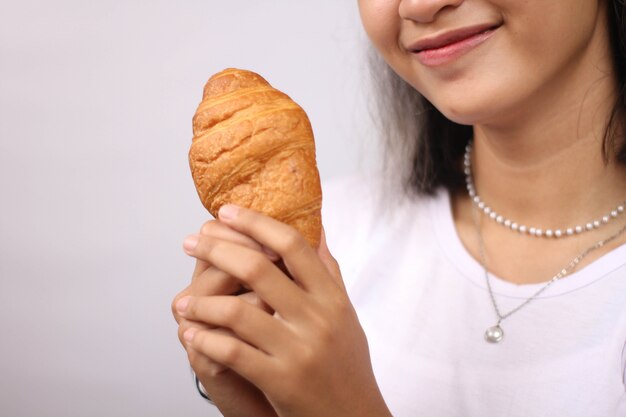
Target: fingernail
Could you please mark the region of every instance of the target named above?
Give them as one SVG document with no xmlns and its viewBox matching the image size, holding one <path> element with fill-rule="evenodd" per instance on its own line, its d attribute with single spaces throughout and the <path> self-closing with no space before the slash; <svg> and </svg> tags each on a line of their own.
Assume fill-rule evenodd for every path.
<svg viewBox="0 0 626 417">
<path fill-rule="evenodd" d="M 192 341 L 197 330 L 194 328 L 190 328 L 184 332 L 183 337 L 186 342 L 189 343 Z"/>
<path fill-rule="evenodd" d="M 220 220 L 231 220 L 235 218 L 238 214 L 240 209 L 238 206 L 230 204 L 225 204 L 227 205 L 224 205 L 219 209 L 218 216 Z"/>
<path fill-rule="evenodd" d="M 195 235 L 191 235 L 186 238 L 183 243 L 183 247 L 186 253 L 189 254 L 195 249 L 198 243 L 199 239 L 198 235 L 196 233 Z"/>
<path fill-rule="evenodd" d="M 182 298 L 176 303 L 176 308 L 179 314 L 184 314 L 186 311 L 189 303 L 190 297 L 191 296 L 187 296 Z"/>
</svg>

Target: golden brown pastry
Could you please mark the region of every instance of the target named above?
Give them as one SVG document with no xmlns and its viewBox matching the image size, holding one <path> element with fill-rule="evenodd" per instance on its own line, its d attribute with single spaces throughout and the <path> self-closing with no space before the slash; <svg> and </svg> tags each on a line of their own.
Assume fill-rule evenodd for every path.
<svg viewBox="0 0 626 417">
<path fill-rule="evenodd" d="M 270 86 L 268 82 L 259 75 L 249 71 L 234 69 L 227 69 L 210 77 L 204 88 L 203 98 L 193 119 L 193 140 L 189 154 L 190 167 L 199 196 L 203 204 L 215 218 L 222 204 L 231 203 L 256 210 L 295 227 L 313 247 L 318 247 L 321 230 L 321 187 L 315 159 L 315 147 L 311 125 L 303 109 L 286 95 Z"/>
</svg>

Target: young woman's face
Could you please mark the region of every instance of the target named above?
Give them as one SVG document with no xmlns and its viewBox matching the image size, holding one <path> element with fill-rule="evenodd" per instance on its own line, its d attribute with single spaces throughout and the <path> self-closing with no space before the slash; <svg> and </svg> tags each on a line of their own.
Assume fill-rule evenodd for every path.
<svg viewBox="0 0 626 417">
<path fill-rule="evenodd" d="M 366 31 L 376 47 L 391 67 L 449 118 L 462 124 L 473 124 L 501 120 L 506 115 L 513 116 L 523 108 L 540 104 L 546 92 L 564 91 L 576 81 L 583 82 L 584 77 L 597 76 L 597 67 L 609 71 L 611 66 L 606 25 L 605 0 L 359 0 L 361 16 Z"/>
</svg>

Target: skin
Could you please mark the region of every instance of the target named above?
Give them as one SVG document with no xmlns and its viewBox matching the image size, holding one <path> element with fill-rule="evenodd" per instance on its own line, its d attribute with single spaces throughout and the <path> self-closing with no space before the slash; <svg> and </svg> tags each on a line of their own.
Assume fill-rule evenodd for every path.
<svg viewBox="0 0 626 417">
<path fill-rule="evenodd" d="M 428 99 L 452 121 L 474 126 L 474 180 L 480 197 L 500 213 L 521 223 L 547 228 L 565 227 L 598 218 L 623 201 L 626 187 L 626 169 L 611 162 L 605 165 L 602 154 L 602 142 L 606 123 L 617 89 L 610 55 L 606 22 L 606 5 L 604 1 L 574 0 L 559 0 L 547 2 L 540 0 L 416 0 L 410 1 L 360 0 L 359 5 L 365 29 L 373 43 L 394 70 Z M 583 250 L 618 230 L 625 223 L 623 218 L 593 232 L 567 239 L 532 239 L 512 233 L 491 221 L 481 221 L 489 268 L 498 277 L 520 284 L 545 282 Z M 419 40 L 457 29 L 484 23 L 501 25 L 490 39 L 468 53 L 445 65 L 433 68 L 424 66 L 407 47 Z M 464 192 L 453 196 L 453 210 L 458 234 L 469 252 L 478 260 L 479 254 L 471 213 L 472 205 Z M 594 252 L 581 263 L 581 268 L 626 241 L 623 237 L 604 248 Z"/>
<path fill-rule="evenodd" d="M 198 256 L 190 285 L 178 294 L 172 302 L 172 312 L 179 326 L 178 331 L 179 340 L 187 352 L 190 363 L 196 374 L 206 388 L 211 398 L 219 404 L 220 409 L 225 416 L 246 416 L 253 415 L 261 417 L 275 417 L 276 413 L 258 388 L 229 368 L 216 362 L 197 350 L 192 348 L 184 339 L 184 333 L 190 329 L 204 330 L 233 337 L 237 337 L 232 331 L 226 328 L 217 328 L 206 323 L 190 320 L 181 316 L 176 307 L 181 299 L 190 295 L 197 296 L 234 295 L 240 292 L 243 288 L 240 282 L 230 275 L 218 269 Z M 250 238 L 233 230 L 218 221 L 209 221 L 203 225 L 198 235 L 218 239 L 242 246 L 263 253 L 272 261 L 277 260 L 277 254 L 269 255 L 264 251 L 262 246 Z M 248 292 L 237 296 L 237 297 L 266 312 L 273 312 L 254 292 Z"/>
<path fill-rule="evenodd" d="M 530 225 L 564 227 L 603 215 L 625 198 L 626 170 L 613 163 L 604 164 L 601 151 L 603 132 L 616 90 L 605 24 L 605 1 L 584 0 L 359 0 L 359 8 L 367 34 L 390 66 L 452 120 L 474 126 L 474 178 L 480 196 L 499 212 Z M 191 285 L 176 297 L 171 307 L 179 324 L 179 336 L 195 372 L 225 417 L 262 416 L 390 416 L 373 376 L 366 338 L 342 284 L 341 275 L 323 240 L 317 252 L 308 246 L 297 232 L 285 225 L 252 211 L 227 206 L 217 222 L 208 222 L 199 234 L 187 238 L 184 250 L 197 260 Z M 490 221 L 481 222 L 489 268 L 495 275 L 520 285 L 545 281 L 585 248 L 619 229 L 626 221 L 626 216 L 597 230 L 569 239 L 533 239 L 517 235 Z M 487 42 L 447 64 L 435 68 L 423 66 L 406 47 L 412 42 L 448 31 L 481 23 L 499 24 L 499 28 Z M 453 196 L 453 211 L 457 232 L 469 252 L 479 259 L 469 200 L 463 193 Z M 587 264 L 626 240 L 625 236 L 584 259 Z M 273 262 L 281 257 L 292 280 Z M 236 295 L 243 284 L 254 292 Z"/>
<path fill-rule="evenodd" d="M 390 416 L 374 377 L 366 338 L 344 287 L 338 265 L 329 253 L 323 235 L 319 250 L 314 250 L 296 230 L 264 215 L 234 206 L 225 206 L 220 209 L 219 224 L 209 223 L 200 234 L 188 237 L 184 246 L 186 252 L 197 259 L 195 286 L 178 295 L 173 303 L 173 310 L 179 324 L 179 336 L 188 353 L 191 364 L 207 391 L 225 416 L 356 416 Z M 233 293 L 233 283 L 242 283 L 264 302 L 255 305 L 241 296 L 216 294 Z M 275 265 L 267 250 L 281 258 L 289 275 Z"/>
</svg>

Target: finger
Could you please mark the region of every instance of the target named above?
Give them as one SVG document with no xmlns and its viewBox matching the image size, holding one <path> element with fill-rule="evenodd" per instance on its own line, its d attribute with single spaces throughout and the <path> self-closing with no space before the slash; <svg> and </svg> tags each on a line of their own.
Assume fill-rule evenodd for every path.
<svg viewBox="0 0 626 417">
<path fill-rule="evenodd" d="M 213 328 L 205 323 L 198 322 L 186 319 L 181 316 L 180 322 L 177 333 L 180 342 L 184 348 L 187 348 L 185 340 L 183 336 L 186 331 L 191 328 L 194 328 L 198 330 L 208 330 Z"/>
<path fill-rule="evenodd" d="M 205 270 L 211 266 L 208 262 L 204 261 L 205 260 L 196 259 L 193 273 L 192 274 L 192 282 Z"/>
<path fill-rule="evenodd" d="M 183 336 L 184 332 L 191 327 L 207 330 L 211 329 L 216 332 L 233 336 L 236 334 L 227 328 L 215 328 L 203 323 L 190 321 L 183 318 L 176 312 L 176 316 L 179 317 L 178 337 L 183 347 L 186 347 Z M 197 374 L 200 375 L 199 369 L 202 369 L 202 372 L 211 376 L 215 376 L 220 373 L 228 369 L 224 366 L 213 361 L 204 355 L 196 354 L 198 358 L 196 363 L 192 365 Z M 259 309 L 273 315 L 274 311 L 254 292 L 249 292 L 237 296 L 242 300 Z M 191 362 L 191 352 L 187 351 Z M 174 305 L 173 310 L 177 310 Z"/>
<path fill-rule="evenodd" d="M 307 302 L 301 289 L 281 271 L 264 255 L 254 250 L 228 242 L 207 237 L 200 236 L 195 247 L 189 252 L 191 256 L 203 259 L 230 275 L 238 279 L 245 285 L 253 290 L 272 308 L 285 318 L 291 318 L 301 315 L 301 311 Z"/>
<path fill-rule="evenodd" d="M 200 234 L 213 237 L 219 239 L 229 241 L 267 254 L 269 258 L 274 261 L 278 259 L 278 255 L 269 249 L 264 247 L 256 241 L 250 237 L 235 230 L 222 222 L 213 220 L 205 223 L 201 229 Z"/>
<path fill-rule="evenodd" d="M 191 284 L 175 296 L 171 304 L 172 313 L 176 321 L 180 324 L 180 317 L 176 309 L 177 302 L 183 297 L 191 295 L 197 296 L 224 295 L 234 294 L 240 291 L 242 287 L 240 282 L 228 274 L 212 266 L 208 266 L 199 276 L 192 280 Z"/>
<path fill-rule="evenodd" d="M 194 351 L 187 344 L 183 336 L 186 331 L 191 328 L 194 328 L 198 330 L 210 330 L 219 333 L 234 336 L 234 334 L 231 330 L 222 328 L 213 328 L 203 323 L 190 321 L 182 318 L 178 330 L 178 337 L 183 347 L 187 352 L 190 363 L 196 372 L 196 374 L 200 372 L 214 376 L 229 369 L 223 365 L 216 362 L 198 352 Z"/>
<path fill-rule="evenodd" d="M 327 274 L 326 267 L 320 260 L 315 251 L 308 243 L 300 233 L 290 226 L 263 214 L 244 208 L 232 205 L 225 205 L 220 208 L 219 215 L 220 220 L 235 229 L 251 237 L 260 243 L 276 252 L 283 260 L 287 268 L 297 282 L 309 292 L 327 292 L 331 288 L 337 288 L 337 283 L 322 278 Z"/>
<path fill-rule="evenodd" d="M 265 353 L 242 341 L 235 337 L 210 331 L 198 330 L 191 328 L 184 333 L 184 338 L 188 346 L 192 349 L 207 356 L 211 359 L 233 370 L 257 386 L 264 381 L 263 376 L 271 374 L 272 362 L 272 358 Z"/>
<path fill-rule="evenodd" d="M 272 315 L 274 314 L 274 310 L 266 303 L 254 292 L 251 291 L 249 292 L 238 295 L 238 297 L 259 309 L 268 313 Z"/>
<path fill-rule="evenodd" d="M 335 280 L 335 281 L 345 292 L 346 288 L 342 278 L 339 265 L 335 258 L 332 255 L 327 245 L 326 237 L 324 228 L 322 227 L 321 235 L 320 244 L 317 250 L 318 255 L 320 259 L 327 269 L 330 274 Z"/>
<path fill-rule="evenodd" d="M 208 357 L 190 348 L 188 355 L 195 373 L 210 397 L 219 407 L 221 413 L 226 416 L 278 417 L 265 396 L 259 389 L 235 372 L 222 365 L 208 359 Z M 213 372 L 214 366 L 224 370 L 216 373 Z M 210 362 L 212 366 L 207 368 L 203 366 L 206 361 Z"/>
<path fill-rule="evenodd" d="M 233 277 L 227 273 L 214 266 L 211 266 L 202 273 L 190 286 L 193 289 L 194 293 L 188 295 L 194 295 L 198 296 L 205 295 L 229 295 L 237 293 L 241 290 L 241 283 Z"/>
<path fill-rule="evenodd" d="M 199 376 L 199 375 L 215 377 L 230 370 L 227 367 L 210 359 L 210 358 L 188 346 L 185 347 L 188 356 L 188 360 L 195 373 Z M 214 329 L 216 332 L 218 329 Z"/>
<path fill-rule="evenodd" d="M 214 296 L 210 297 L 188 297 L 181 299 L 177 306 L 181 315 L 187 319 L 204 323 L 210 326 L 215 326 L 227 328 L 231 330 L 244 341 L 271 355 L 278 353 L 276 347 L 285 346 L 289 341 L 289 335 L 285 327 L 274 317 L 238 297 L 232 296 Z"/>
<path fill-rule="evenodd" d="M 210 264 L 204 260 L 196 259 L 193 275 L 192 273 L 192 281 L 198 276 L 205 270 L 210 267 Z M 208 227 L 208 225 L 217 222 L 214 220 L 209 220 L 203 224 L 200 230 L 200 233 Z M 183 243 L 183 248 L 185 245 L 185 243 Z"/>
<path fill-rule="evenodd" d="M 251 238 L 239 232 L 216 220 L 211 220 L 204 223 L 200 230 L 199 234 L 210 236 L 240 244 L 247 247 L 266 253 L 271 260 L 275 261 L 279 259 L 278 255 L 269 249 L 262 246 L 257 242 Z M 198 276 L 211 265 L 203 260 L 197 260 L 192 277 L 192 279 Z"/>
</svg>

